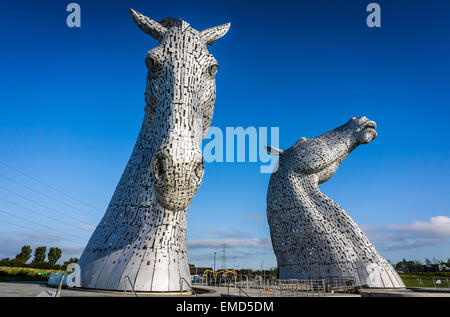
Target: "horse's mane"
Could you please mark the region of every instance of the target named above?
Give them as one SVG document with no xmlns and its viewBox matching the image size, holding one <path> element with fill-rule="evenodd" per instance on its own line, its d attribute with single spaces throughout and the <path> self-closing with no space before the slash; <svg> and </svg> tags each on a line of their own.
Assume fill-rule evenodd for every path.
<svg viewBox="0 0 450 317">
<path fill-rule="evenodd" d="M 160 23 L 160 24 L 169 29 L 170 28 L 174 26 L 180 26 L 183 21 L 181 18 L 178 18 L 168 17 L 162 20 L 158 22 Z"/>
</svg>

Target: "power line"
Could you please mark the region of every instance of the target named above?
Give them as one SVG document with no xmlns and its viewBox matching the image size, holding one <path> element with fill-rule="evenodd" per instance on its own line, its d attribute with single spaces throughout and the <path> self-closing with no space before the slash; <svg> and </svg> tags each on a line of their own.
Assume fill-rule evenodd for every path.
<svg viewBox="0 0 450 317">
<path fill-rule="evenodd" d="M 37 225 L 48 228 L 48 229 L 53 230 L 66 235 L 70 235 L 76 238 L 80 239 L 84 239 L 82 237 L 68 233 L 65 232 L 53 227 L 47 225 L 41 224 L 32 220 L 18 216 L 12 213 L 0 209 L 0 212 L 14 217 L 34 224 Z"/>
<path fill-rule="evenodd" d="M 47 198 L 55 201 L 61 204 L 81 212 L 84 213 L 85 213 L 93 217 L 97 218 L 98 216 L 85 211 L 66 203 L 58 199 L 52 197 L 46 194 L 32 188 L 31 187 L 16 181 L 12 179 L 1 174 L 0 173 L 0 177 L 1 177 L 9 181 L 24 187 L 33 192 L 43 196 Z"/>
<path fill-rule="evenodd" d="M 51 230 L 59 232 L 65 235 L 70 235 L 77 238 L 81 239 L 85 239 L 62 231 L 58 229 L 45 225 L 41 224 L 31 220 L 24 218 L 18 216 L 0 209 L 0 212 L 14 217 L 34 224 L 37 225 L 48 228 Z M 78 242 L 65 238 L 65 239 L 73 242 L 78 243 Z M 62 238 L 64 237 L 59 237 Z M 56 235 L 55 237 L 57 237 Z"/>
<path fill-rule="evenodd" d="M 49 236 L 50 237 L 58 238 L 58 239 L 63 237 L 61 237 L 52 235 L 38 231 L 34 229 L 29 228 L 22 225 L 15 224 L 0 218 L 0 221 L 4 223 L 6 223 L 10 225 L 16 226 L 23 229 L 28 230 L 32 232 L 38 233 Z"/>
<path fill-rule="evenodd" d="M 223 248 L 222 261 L 223 270 L 226 270 L 226 244 L 223 244 Z"/>
<path fill-rule="evenodd" d="M 76 218 L 69 214 L 61 212 L 60 210 L 57 210 L 53 208 L 49 207 L 38 202 L 22 195 L 3 187 L 4 186 L 0 186 L 0 189 L 4 191 L 8 192 L 23 199 L 31 202 L 46 209 L 48 209 L 64 215 L 78 221 L 82 222 L 84 222 L 77 218 Z"/>
<path fill-rule="evenodd" d="M 14 202 L 10 201 L 6 199 L 0 198 L 0 201 L 3 201 L 9 204 L 13 205 L 17 207 L 28 211 L 34 213 L 39 214 L 55 221 L 66 224 L 79 230 L 83 230 L 82 229 L 75 225 L 67 222 L 66 221 L 54 218 L 46 214 L 20 205 Z"/>
<path fill-rule="evenodd" d="M 14 170 L 22 175 L 31 179 L 55 191 L 60 193 L 67 197 L 80 203 L 83 204 L 88 207 L 98 211 L 103 212 L 103 211 L 91 205 L 90 204 L 70 195 L 48 184 L 43 182 L 36 178 L 25 173 L 20 170 L 5 163 L 0 161 L 0 164 L 4 165 L 4 166 L 13 170 Z"/>
<path fill-rule="evenodd" d="M 53 235 L 49 234 L 33 229 L 20 225 L 13 223 L 10 222 L 0 218 L 0 222 L 7 223 L 7 224 L 15 226 L 32 232 L 41 234 L 45 235 L 49 237 L 53 237 L 59 239 L 63 239 L 72 242 L 79 243 L 72 240 L 67 239 L 63 237 Z"/>
</svg>

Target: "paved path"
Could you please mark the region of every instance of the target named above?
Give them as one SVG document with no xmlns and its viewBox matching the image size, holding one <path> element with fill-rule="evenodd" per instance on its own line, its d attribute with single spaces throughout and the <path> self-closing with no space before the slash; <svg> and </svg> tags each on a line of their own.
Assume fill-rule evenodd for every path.
<svg viewBox="0 0 450 317">
<path fill-rule="evenodd" d="M 35 297 L 39 295 L 52 294 L 56 293 L 56 288 L 47 286 L 45 282 L 0 282 L 0 297 Z M 61 289 L 61 297 L 134 297 L 133 293 L 129 291 L 127 293 L 77 289 Z M 233 287 L 228 288 L 226 287 L 218 287 L 196 286 L 199 297 L 220 297 L 222 294 L 227 295 L 238 295 L 239 291 Z M 179 293 L 162 294 L 148 293 L 138 293 L 139 297 L 147 296 L 149 297 L 162 296 L 187 296 L 191 297 L 192 295 L 184 293 L 183 295 Z M 251 297 L 258 296 L 268 297 L 275 296 L 271 293 L 266 291 L 260 293 L 259 289 L 250 289 L 248 293 Z M 334 297 L 338 296 L 353 297 L 361 297 L 357 294 L 320 294 L 321 296 Z M 314 296 L 318 296 L 318 294 L 310 294 L 309 297 Z M 242 292 L 240 296 L 245 296 Z M 208 292 L 201 292 L 206 290 Z"/>
<path fill-rule="evenodd" d="M 398 290 L 368 289 L 364 289 L 360 291 L 362 297 L 450 297 L 450 293 L 448 289 L 441 290 L 422 288 L 415 288 L 413 289 Z"/>
<path fill-rule="evenodd" d="M 56 288 L 47 286 L 45 282 L 0 282 L 0 297 L 35 297 L 43 292 L 52 293 L 56 293 Z M 61 289 L 61 297 L 125 297 L 123 296 L 134 297 L 133 293 L 129 291 L 127 293 L 123 292 L 114 292 L 90 290 Z M 167 296 L 167 294 L 150 294 L 138 293 L 138 296 Z M 178 293 L 174 294 L 170 294 L 169 296 L 182 296 Z"/>
</svg>

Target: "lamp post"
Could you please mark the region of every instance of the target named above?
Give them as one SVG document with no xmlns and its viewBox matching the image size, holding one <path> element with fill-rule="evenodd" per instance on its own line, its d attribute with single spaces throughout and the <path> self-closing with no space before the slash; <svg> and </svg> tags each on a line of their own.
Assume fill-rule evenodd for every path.
<svg viewBox="0 0 450 317">
<path fill-rule="evenodd" d="M 264 272 L 265 274 L 264 270 L 264 266 L 263 265 L 264 261 L 262 261 L 261 264 L 261 274 L 264 282 L 265 284 L 265 275 Z"/>
<path fill-rule="evenodd" d="M 195 269 L 196 267 L 196 271 L 195 275 L 198 275 L 198 268 L 196 264 Z M 199 261 L 197 257 L 196 261 L 198 264 Z"/>
<path fill-rule="evenodd" d="M 216 276 L 215 272 L 216 272 L 215 268 L 216 260 L 216 252 L 214 252 L 214 264 L 213 268 L 214 274 L 213 272 L 214 278 L 214 285 L 215 287 L 217 283 L 216 280 Z"/>
</svg>

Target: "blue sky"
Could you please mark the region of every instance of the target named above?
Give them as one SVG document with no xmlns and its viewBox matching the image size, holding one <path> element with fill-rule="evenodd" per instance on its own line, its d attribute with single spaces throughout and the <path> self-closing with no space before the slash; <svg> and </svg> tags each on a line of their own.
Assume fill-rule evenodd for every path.
<svg viewBox="0 0 450 317">
<path fill-rule="evenodd" d="M 217 97 L 213 125 L 223 129 L 230 126 L 280 127 L 280 147 L 289 148 L 300 136 L 313 137 L 341 125 L 354 116 L 364 115 L 377 122 L 379 135 L 375 141 L 354 151 L 331 180 L 320 186 L 324 192 L 343 207 L 367 233 L 383 256 L 394 261 L 404 258 L 450 258 L 450 214 L 448 205 L 450 176 L 449 143 L 450 98 L 450 26 L 448 1 L 380 1 L 382 28 L 371 29 L 365 25 L 367 1 L 177 1 L 93 1 L 77 1 L 81 5 L 82 28 L 72 29 L 66 27 L 65 1 L 17 1 L 0 2 L 0 93 L 2 97 L 0 123 L 0 211 L 0 257 L 13 257 L 23 244 L 63 247 L 64 257 L 79 256 L 91 233 L 103 214 L 134 146 L 143 117 L 146 69 L 143 57 L 157 43 L 137 28 L 127 13 L 130 7 L 156 20 L 170 16 L 183 18 L 198 30 L 231 21 L 230 32 L 209 48 L 220 64 L 217 78 Z M 201 266 L 212 266 L 213 253 L 217 251 L 217 266 L 221 265 L 222 244 L 227 243 L 227 265 L 261 268 L 275 266 L 266 217 L 266 191 L 270 174 L 259 174 L 259 163 L 207 163 L 202 186 L 188 209 L 189 261 Z"/>
</svg>

